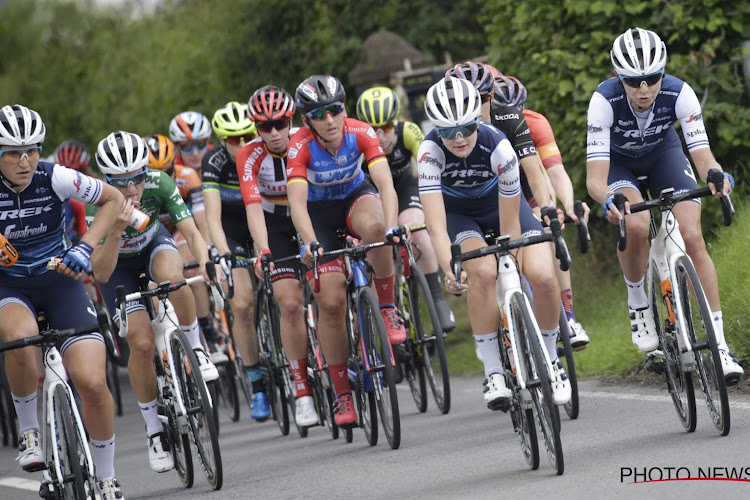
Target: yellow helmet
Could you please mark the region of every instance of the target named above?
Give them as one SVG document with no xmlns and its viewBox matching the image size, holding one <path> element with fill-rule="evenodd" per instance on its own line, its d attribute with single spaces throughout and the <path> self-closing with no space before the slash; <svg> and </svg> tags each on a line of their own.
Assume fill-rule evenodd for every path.
<svg viewBox="0 0 750 500">
<path fill-rule="evenodd" d="M 386 87 L 374 87 L 364 91 L 357 101 L 356 110 L 358 118 L 374 127 L 380 127 L 388 123 L 395 121 L 400 114 L 401 110 L 401 103 L 395 91 Z"/>
</svg>

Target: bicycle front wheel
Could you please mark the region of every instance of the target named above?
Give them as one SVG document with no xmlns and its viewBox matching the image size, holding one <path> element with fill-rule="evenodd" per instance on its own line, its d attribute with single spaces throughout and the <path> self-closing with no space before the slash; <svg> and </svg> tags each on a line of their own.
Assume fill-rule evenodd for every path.
<svg viewBox="0 0 750 500">
<path fill-rule="evenodd" d="M 194 352 L 182 331 L 176 328 L 171 333 L 169 338 L 174 359 L 177 378 L 175 384 L 179 386 L 187 412 L 187 419 L 199 457 L 209 484 L 215 490 L 221 489 L 223 481 L 223 471 L 217 430 L 213 412 L 206 385 L 202 377 L 197 359 Z"/>
<path fill-rule="evenodd" d="M 564 463 L 562 447 L 560 436 L 560 425 L 558 414 L 552 398 L 552 392 L 548 368 L 542 349 L 542 340 L 541 335 L 535 327 L 524 295 L 520 292 L 516 292 L 511 298 L 511 314 L 517 345 L 524 345 L 524 351 L 527 355 L 522 356 L 527 378 L 527 386 L 530 390 L 532 402 L 543 437 L 548 458 L 557 475 L 562 475 L 564 471 Z"/>
<path fill-rule="evenodd" d="M 53 441 L 50 445 L 56 447 L 57 453 L 52 453 L 55 467 L 62 473 L 62 483 L 56 485 L 63 499 L 77 499 L 84 500 L 87 496 L 87 492 L 94 493 L 93 478 L 88 478 L 88 471 L 83 469 L 86 465 L 84 446 L 85 442 L 78 432 L 67 391 L 63 385 L 57 385 L 53 393 L 52 403 L 53 409 L 53 418 L 50 424 L 50 437 Z"/>
<path fill-rule="evenodd" d="M 387 440 L 392 449 L 397 449 L 400 445 L 401 436 L 400 427 L 400 419 L 391 346 L 387 336 L 386 329 L 375 294 L 371 288 L 365 287 L 360 290 L 359 297 L 359 312 L 360 330 L 370 371 L 369 374 L 372 379 L 372 387 L 378 408 L 382 426 Z"/>
<path fill-rule="evenodd" d="M 681 350 L 677 339 L 678 333 L 674 322 L 673 303 L 672 294 L 663 290 L 661 281 L 656 270 L 656 262 L 650 261 L 648 273 L 650 277 L 650 308 L 659 338 L 659 342 L 663 357 L 664 371 L 666 375 L 668 389 L 680 422 L 686 432 L 693 432 L 696 427 L 696 412 L 694 388 L 691 373 L 683 371 L 681 360 Z"/>
<path fill-rule="evenodd" d="M 450 382 L 444 343 L 444 334 L 438 318 L 437 311 L 423 271 L 416 265 L 411 267 L 411 276 L 408 278 L 412 321 L 414 325 L 421 362 L 432 392 L 436 405 L 441 413 L 446 414 L 450 411 L 451 398 L 450 391 Z"/>
<path fill-rule="evenodd" d="M 685 320 L 688 337 L 693 347 L 697 375 L 702 388 L 711 419 L 718 433 L 722 436 L 728 435 L 730 428 L 730 411 L 726 386 L 715 332 L 715 328 L 709 305 L 704 293 L 696 271 L 691 261 L 684 256 L 676 261 L 677 288 L 679 295 L 676 301 L 676 313 Z"/>
<path fill-rule="evenodd" d="M 579 414 L 579 400 L 575 362 L 573 356 L 573 351 L 570 340 L 570 332 L 564 311 L 561 310 L 559 324 L 559 342 L 562 343 L 562 349 L 557 347 L 558 355 L 564 363 L 571 387 L 571 397 L 569 402 L 563 406 L 569 418 L 573 419 L 577 419 Z"/>
</svg>

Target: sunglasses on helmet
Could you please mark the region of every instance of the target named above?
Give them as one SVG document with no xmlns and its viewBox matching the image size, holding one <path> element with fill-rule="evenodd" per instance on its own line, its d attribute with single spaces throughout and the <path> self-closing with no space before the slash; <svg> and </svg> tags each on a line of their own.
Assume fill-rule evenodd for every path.
<svg viewBox="0 0 750 500">
<path fill-rule="evenodd" d="M 324 120 L 329 112 L 332 116 L 336 116 L 344 111 L 345 107 L 343 103 L 335 103 L 315 109 L 305 114 L 308 118 L 315 120 Z"/>
<path fill-rule="evenodd" d="M 288 127 L 289 127 L 289 119 L 282 119 L 280 120 L 271 121 L 265 122 L 256 122 L 256 128 L 264 133 L 270 133 L 274 130 L 281 131 Z"/>
<path fill-rule="evenodd" d="M 105 175 L 105 179 L 107 183 L 115 187 L 122 188 L 126 188 L 130 186 L 130 184 L 137 185 L 145 181 L 147 175 L 148 169 L 128 177 L 112 177 L 108 175 Z"/>
<path fill-rule="evenodd" d="M 647 86 L 651 86 L 655 84 L 660 81 L 664 74 L 663 69 L 662 71 L 648 75 L 636 77 L 623 77 L 622 75 L 618 75 L 621 82 L 630 87 L 635 88 L 639 88 L 644 81 Z"/>
<path fill-rule="evenodd" d="M 465 138 L 476 132 L 479 126 L 479 121 L 475 121 L 470 123 L 463 125 L 455 127 L 436 127 L 436 131 L 441 138 L 451 140 L 456 139 L 460 135 Z"/>
<path fill-rule="evenodd" d="M 256 133 L 250 132 L 245 134 L 237 136 L 230 136 L 223 139 L 228 143 L 233 146 L 238 146 L 243 139 L 246 144 L 256 138 Z"/>
</svg>

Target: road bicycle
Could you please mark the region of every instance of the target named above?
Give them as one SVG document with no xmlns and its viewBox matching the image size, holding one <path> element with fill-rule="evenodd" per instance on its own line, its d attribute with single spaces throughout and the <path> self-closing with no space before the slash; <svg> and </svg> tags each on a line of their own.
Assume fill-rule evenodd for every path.
<svg viewBox="0 0 750 500">
<path fill-rule="evenodd" d="M 0 430 L 3 446 L 16 446 L 18 442 L 17 417 L 13 403 L 5 369 L 5 355 L 0 353 Z"/>
<path fill-rule="evenodd" d="M 32 346 L 42 346 L 45 372 L 42 413 L 45 421 L 42 431 L 42 447 L 45 458 L 45 462 L 35 469 L 26 469 L 31 472 L 43 470 L 45 478 L 40 487 L 40 494 L 45 498 L 68 499 L 93 499 L 97 491 L 94 466 L 83 421 L 77 405 L 72 388 L 67 381 L 68 377 L 60 354 L 56 346 L 66 339 L 70 337 L 105 331 L 108 327 L 106 316 L 99 312 L 96 325 L 75 329 L 48 329 L 41 331 L 39 335 L 15 340 L 0 346 L 0 352 Z"/>
<path fill-rule="evenodd" d="M 399 236 L 402 242 L 394 251 L 396 266 L 395 275 L 396 303 L 404 319 L 407 336 L 406 342 L 395 347 L 394 352 L 410 388 L 410 392 L 419 412 L 424 413 L 427 409 L 427 381 L 438 409 L 443 414 L 447 414 L 450 410 L 451 399 L 450 382 L 444 343 L 445 335 L 441 326 L 434 302 L 424 274 L 415 259 L 412 246 L 405 237 L 404 231 L 400 231 Z M 426 230 L 426 224 L 409 226 L 411 232 Z"/>
<path fill-rule="evenodd" d="M 494 254 L 498 256 L 498 278 L 496 288 L 496 296 L 501 316 L 500 321 L 503 340 L 498 342 L 506 383 L 512 394 L 507 406 L 499 409 L 509 411 L 525 457 L 530 468 L 535 471 L 539 466 L 539 451 L 534 416 L 539 425 L 549 460 L 557 476 L 564 473 L 564 460 L 560 434 L 559 412 L 553 401 L 550 374 L 553 368 L 550 358 L 527 296 L 523 289 L 520 275 L 509 251 L 538 243 L 554 242 L 562 271 L 569 269 L 570 257 L 557 219 L 551 219 L 550 226 L 552 232 L 526 236 L 513 241 L 508 234 L 498 237 L 495 244 L 462 253 L 459 245 L 455 244 L 451 247 L 453 272 L 460 287 L 461 262 Z"/>
<path fill-rule="evenodd" d="M 173 283 L 166 281 L 158 284 L 151 290 L 147 279 L 141 279 L 140 291 L 126 295 L 124 287 L 118 286 L 116 290 L 116 304 L 120 314 L 120 337 L 126 337 L 128 330 L 126 303 L 143 299 L 150 318 L 156 341 L 154 364 L 158 383 L 157 402 L 160 419 L 164 425 L 174 459 L 175 467 L 184 486 L 190 488 L 194 481 L 194 474 L 190 439 L 196 448 L 204 473 L 211 488 L 215 490 L 221 489 L 223 481 L 223 470 L 217 430 L 210 396 L 202 376 L 197 358 L 186 336 L 179 326 L 174 308 L 168 299 L 170 294 L 181 287 L 204 281 L 203 275 Z M 224 299 L 221 289 L 212 284 L 211 290 L 217 309 L 223 309 Z M 213 262 L 207 262 L 206 269 L 209 276 L 216 283 Z M 152 297 L 157 299 L 158 311 L 153 305 Z"/>
<path fill-rule="evenodd" d="M 370 446 L 376 445 L 378 440 L 378 414 L 382 429 L 391 448 L 396 449 L 400 446 L 401 436 L 399 408 L 395 380 L 395 361 L 377 298 L 369 283 L 368 276 L 367 252 L 390 243 L 382 242 L 358 245 L 354 238 L 341 233 L 340 237 L 344 239 L 344 248 L 325 252 L 322 256 L 343 257 L 346 275 L 347 299 L 346 319 L 349 352 L 348 363 L 349 376 L 358 415 L 357 426 L 362 427 Z M 313 267 L 315 292 L 320 290 L 317 258 Z M 345 431 L 346 442 L 353 442 L 353 429 L 348 427 Z"/>
<path fill-rule="evenodd" d="M 647 355 L 646 368 L 650 371 L 666 374 L 667 386 L 680 422 L 688 433 L 696 429 L 696 407 L 693 372 L 699 381 L 713 425 L 721 436 L 727 436 L 730 430 L 730 411 L 726 386 L 711 311 L 693 262 L 686 252 L 678 222 L 672 210 L 677 203 L 712 195 L 709 187 L 675 193 L 673 188 L 663 189 L 658 198 L 648 200 L 644 177 L 640 181 L 645 201 L 630 206 L 630 213 L 658 209 L 661 213 L 660 227 L 656 230 L 656 220 L 651 212 L 649 257 L 645 281 L 650 310 L 659 338 L 659 348 Z M 731 224 L 733 208 L 728 195 L 721 198 L 725 227 Z M 618 249 L 625 250 L 627 243 L 624 216 L 619 224 Z M 625 197 L 618 193 L 614 201 L 623 215 Z M 709 178 L 709 182 L 721 185 L 723 178 L 720 172 L 717 178 Z"/>
</svg>

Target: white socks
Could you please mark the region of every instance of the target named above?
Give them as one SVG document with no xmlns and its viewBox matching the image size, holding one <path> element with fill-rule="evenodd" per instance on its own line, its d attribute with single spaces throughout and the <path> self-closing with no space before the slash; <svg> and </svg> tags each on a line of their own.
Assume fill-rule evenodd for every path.
<svg viewBox="0 0 750 500">
<path fill-rule="evenodd" d="M 637 282 L 630 282 L 625 277 L 625 282 L 627 287 L 628 297 L 628 305 L 630 309 L 642 309 L 648 307 L 648 299 L 645 293 L 644 284 L 645 276 Z"/>
<path fill-rule="evenodd" d="M 485 375 L 487 377 L 494 373 L 505 373 L 500 358 L 498 343 L 498 332 L 493 332 L 493 333 L 481 335 L 474 334 L 475 341 L 483 362 Z"/>
<path fill-rule="evenodd" d="M 157 398 L 152 401 L 147 403 L 138 402 L 139 407 L 146 425 L 146 432 L 147 436 L 151 436 L 164 430 L 163 423 L 159 420 L 157 404 Z"/>
<path fill-rule="evenodd" d="M 40 428 L 37 415 L 37 393 L 36 389 L 33 393 L 24 397 L 19 397 L 12 394 L 12 398 L 18 419 L 19 425 L 19 435 L 31 429 L 38 429 Z"/>
<path fill-rule="evenodd" d="M 184 332 L 190 344 L 193 349 L 203 348 L 200 338 L 200 329 L 197 317 L 191 325 L 187 326 L 180 325 L 181 330 Z"/>
<path fill-rule="evenodd" d="M 92 458 L 95 468 L 96 480 L 101 481 L 114 478 L 115 473 L 114 468 L 115 440 L 115 434 L 109 440 L 99 441 L 92 439 L 90 440 L 91 446 L 91 452 Z"/>
</svg>

